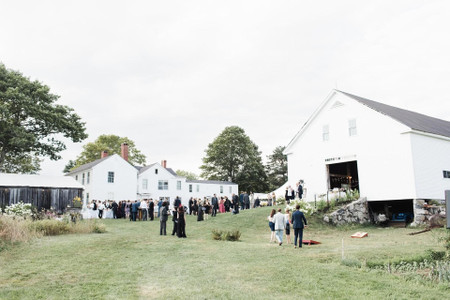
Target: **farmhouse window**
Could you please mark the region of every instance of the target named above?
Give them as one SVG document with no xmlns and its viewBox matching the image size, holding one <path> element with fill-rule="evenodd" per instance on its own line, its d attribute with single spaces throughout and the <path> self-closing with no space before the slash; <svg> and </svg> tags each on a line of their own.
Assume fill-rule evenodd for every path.
<svg viewBox="0 0 450 300">
<path fill-rule="evenodd" d="M 110 171 L 108 173 L 108 179 L 107 177 L 108 183 L 114 183 L 114 172 Z"/>
<path fill-rule="evenodd" d="M 91 183 L 90 182 L 90 172 L 88 172 L 87 175 L 87 184 Z"/>
<path fill-rule="evenodd" d="M 145 190 L 149 189 L 148 188 L 148 179 L 143 179 L 142 182 L 142 188 Z"/>
<path fill-rule="evenodd" d="M 446 170 L 444 170 L 443 173 L 443 177 L 446 178 L 450 178 L 450 171 Z"/>
<path fill-rule="evenodd" d="M 192 184 L 189 184 L 189 192 L 192 192 L 193 191 Z"/>
<path fill-rule="evenodd" d="M 82 183 L 84 186 L 85 180 L 85 173 L 83 173 L 82 176 Z"/>
<path fill-rule="evenodd" d="M 223 186 L 220 186 L 220 193 L 223 193 Z"/>
<path fill-rule="evenodd" d="M 200 190 L 200 186 L 198 184 L 196 187 L 196 191 L 199 192 Z"/>
<path fill-rule="evenodd" d="M 158 190 L 168 190 L 168 181 L 166 180 L 159 180 L 158 183 Z"/>
<path fill-rule="evenodd" d="M 181 181 L 177 181 L 177 190 L 181 190 Z"/>
</svg>

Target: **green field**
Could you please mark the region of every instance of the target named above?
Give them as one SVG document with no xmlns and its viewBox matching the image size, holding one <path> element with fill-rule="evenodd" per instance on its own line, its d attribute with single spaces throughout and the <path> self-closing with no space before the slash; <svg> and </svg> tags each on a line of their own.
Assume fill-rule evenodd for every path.
<svg viewBox="0 0 450 300">
<path fill-rule="evenodd" d="M 76 234 L 41 238 L 25 244 L 16 245 L 0 252 L 0 299 L 233 299 L 449 299 L 450 286 L 381 271 L 350 267 L 341 263 L 343 241 L 345 258 L 364 262 L 397 260 L 421 255 L 428 249 L 443 250 L 437 241 L 437 235 L 444 233 L 444 228 L 413 236 L 407 234 L 418 229 L 409 229 L 365 227 L 351 227 L 339 228 L 329 227 L 311 219 L 311 226 L 304 232 L 304 239 L 318 240 L 323 244 L 294 249 L 292 245 L 269 243 L 270 234 L 266 218 L 269 213 L 269 207 L 242 212 L 238 215 L 224 214 L 199 223 L 194 216 L 188 216 L 186 231 L 188 238 L 180 239 L 170 235 L 172 223 L 168 222 L 169 236 L 159 236 L 159 222 L 130 222 L 126 220 L 104 220 L 107 230 L 105 234 Z M 232 230 L 237 228 L 242 232 L 241 241 L 237 242 L 216 241 L 211 238 L 212 229 Z M 349 238 L 356 230 L 369 232 L 369 237 L 361 239 Z"/>
</svg>

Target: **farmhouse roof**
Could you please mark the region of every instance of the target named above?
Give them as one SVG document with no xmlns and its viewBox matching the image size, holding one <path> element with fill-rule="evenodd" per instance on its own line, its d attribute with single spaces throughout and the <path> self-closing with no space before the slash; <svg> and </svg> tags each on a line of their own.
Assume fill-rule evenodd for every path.
<svg viewBox="0 0 450 300">
<path fill-rule="evenodd" d="M 386 115 L 411 128 L 411 129 L 424 132 L 443 136 L 450 137 L 450 122 L 440 119 L 428 116 L 415 112 L 395 107 L 364 98 L 341 91 L 337 90 L 339 92 L 382 114 Z"/>
<path fill-rule="evenodd" d="M 70 175 L 75 173 L 93 168 L 96 165 L 114 156 L 106 156 L 108 157 L 101 158 L 94 161 L 80 166 L 66 174 L 66 175 Z"/>
<path fill-rule="evenodd" d="M 61 176 L 34 175 L 24 174 L 18 174 L 0 173 L 0 186 L 5 187 L 31 187 L 54 188 L 72 188 L 83 189 L 83 185 L 77 182 L 73 177 Z"/>
<path fill-rule="evenodd" d="M 158 163 L 154 163 L 143 167 L 139 169 L 139 174 L 143 173 L 144 172 L 153 166 L 157 164 Z"/>
<path fill-rule="evenodd" d="M 186 180 L 187 183 L 195 183 L 212 184 L 216 184 L 231 185 L 235 185 L 236 183 L 231 182 L 227 181 L 223 181 L 205 180 Z"/>
</svg>

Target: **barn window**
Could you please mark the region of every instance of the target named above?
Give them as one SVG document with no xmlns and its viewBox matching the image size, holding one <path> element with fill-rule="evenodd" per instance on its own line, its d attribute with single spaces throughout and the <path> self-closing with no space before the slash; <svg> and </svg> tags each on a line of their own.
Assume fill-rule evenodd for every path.
<svg viewBox="0 0 450 300">
<path fill-rule="evenodd" d="M 83 173 L 82 176 L 82 183 L 84 186 L 85 182 L 85 173 Z"/>
<path fill-rule="evenodd" d="M 450 171 L 446 170 L 444 170 L 443 173 L 443 177 L 446 178 L 450 178 Z"/>
<path fill-rule="evenodd" d="M 229 190 L 230 195 L 232 192 L 232 187 L 230 185 Z"/>
<path fill-rule="evenodd" d="M 198 185 L 196 185 L 196 191 L 199 192 L 200 190 L 200 186 Z"/>
<path fill-rule="evenodd" d="M 322 133 L 322 137 L 323 141 L 328 141 L 329 139 L 329 125 L 324 125 L 323 128 Z"/>
<path fill-rule="evenodd" d="M 87 184 L 91 183 L 90 182 L 90 172 L 88 172 L 87 175 Z"/>
<path fill-rule="evenodd" d="M 181 181 L 177 181 L 177 190 L 181 190 Z"/>
<path fill-rule="evenodd" d="M 155 169 L 155 174 L 158 174 L 158 169 Z"/>
<path fill-rule="evenodd" d="M 220 193 L 223 193 L 223 186 L 220 186 Z"/>
<path fill-rule="evenodd" d="M 350 119 L 348 125 L 349 123 L 349 136 L 355 136 L 357 134 L 356 119 Z"/>
<path fill-rule="evenodd" d="M 114 172 L 110 171 L 108 173 L 108 183 L 114 183 Z"/>
<path fill-rule="evenodd" d="M 189 184 L 189 192 L 192 192 L 193 191 L 192 184 Z"/>
</svg>

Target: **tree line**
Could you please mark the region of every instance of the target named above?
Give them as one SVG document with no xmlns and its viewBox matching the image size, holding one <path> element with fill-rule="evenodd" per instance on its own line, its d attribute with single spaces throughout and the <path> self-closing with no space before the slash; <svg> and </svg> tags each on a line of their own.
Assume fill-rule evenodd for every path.
<svg viewBox="0 0 450 300">
<path fill-rule="evenodd" d="M 57 103 L 59 96 L 50 92 L 50 88 L 38 81 L 33 81 L 24 76 L 20 72 L 8 69 L 0 62 L 0 172 L 9 173 L 25 173 L 34 174 L 40 170 L 40 164 L 45 156 L 53 160 L 61 159 L 60 152 L 66 148 L 62 136 L 76 143 L 84 140 L 88 137 L 85 124 L 72 108 Z M 283 153 L 284 147 L 280 146 L 275 148 L 272 154 L 267 156 L 267 163 L 264 164 L 258 146 L 248 137 L 243 129 L 237 126 L 229 126 L 224 129 L 206 148 L 200 175 L 202 179 L 229 181 L 239 184 L 241 190 L 257 192 L 267 192 L 276 189 L 287 181 L 287 158 Z M 112 135 L 101 135 L 93 142 L 87 143 L 78 157 L 74 160 L 70 160 L 63 171 L 66 173 L 82 165 L 98 159 L 100 151 L 107 150 L 110 155 L 116 153 L 120 154 L 120 145 L 126 142 L 129 146 L 129 162 L 134 165 L 146 165 L 146 158 L 129 138 Z M 198 179 L 197 175 L 189 171 L 177 170 L 177 174 L 193 179 Z"/>
</svg>

